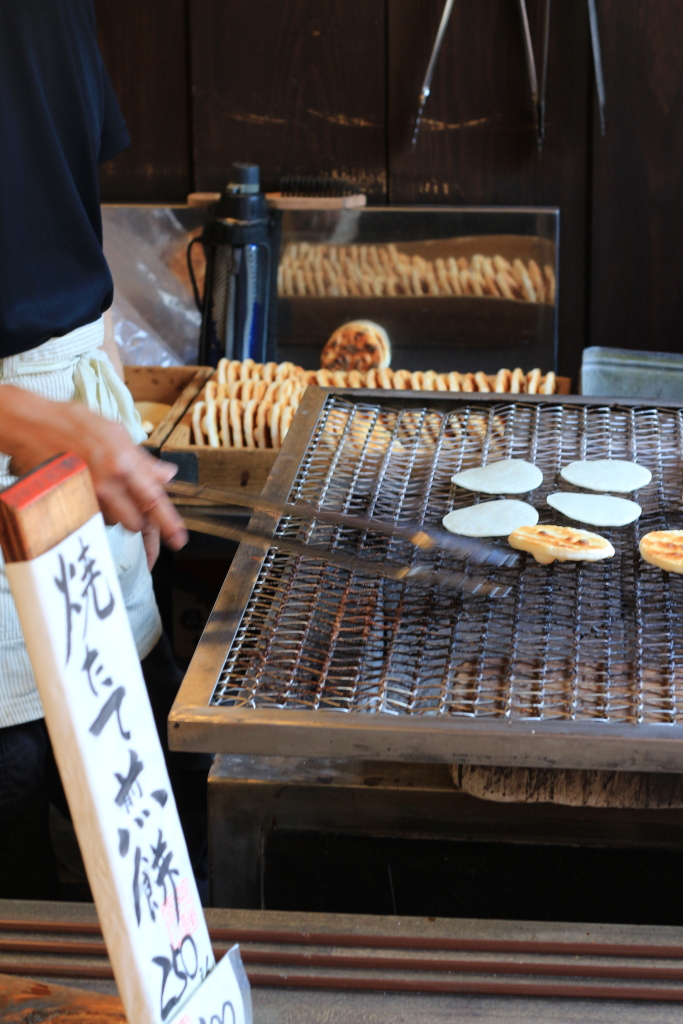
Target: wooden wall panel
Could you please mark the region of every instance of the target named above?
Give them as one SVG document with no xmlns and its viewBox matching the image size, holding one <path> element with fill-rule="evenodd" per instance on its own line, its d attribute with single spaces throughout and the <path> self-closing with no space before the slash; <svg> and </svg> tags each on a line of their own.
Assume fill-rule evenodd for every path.
<svg viewBox="0 0 683 1024">
<path fill-rule="evenodd" d="M 103 166 L 101 172 L 102 200 L 108 202 L 184 202 L 188 191 L 192 190 L 190 163 L 191 152 L 188 111 L 189 103 L 186 0 L 95 0 L 101 49 L 132 138 L 132 144 L 129 149 Z"/>
<path fill-rule="evenodd" d="M 595 123 L 592 216 L 592 262 L 590 344 L 678 352 L 683 350 L 683 4 L 678 0 L 600 0 L 599 9 L 607 94 L 606 135 L 603 140 Z"/>
<path fill-rule="evenodd" d="M 222 189 L 232 162 L 238 160 L 260 164 L 265 187 L 274 190 L 283 174 L 337 174 L 355 180 L 376 202 L 385 200 L 385 0 L 190 0 L 194 97 L 195 158 L 198 190 Z"/>
<path fill-rule="evenodd" d="M 390 202 L 527 205 L 557 205 L 561 207 L 559 363 L 560 372 L 577 378 L 585 327 L 586 215 L 589 130 L 588 118 L 590 78 L 588 22 L 585 3 L 554 3 L 552 9 L 547 102 L 547 138 L 542 154 L 537 149 L 517 3 L 486 0 L 456 2 L 441 52 L 416 149 L 410 148 L 419 92 L 443 6 L 442 0 L 389 0 L 389 190 Z M 543 0 L 527 0 L 538 59 L 541 53 Z"/>
</svg>

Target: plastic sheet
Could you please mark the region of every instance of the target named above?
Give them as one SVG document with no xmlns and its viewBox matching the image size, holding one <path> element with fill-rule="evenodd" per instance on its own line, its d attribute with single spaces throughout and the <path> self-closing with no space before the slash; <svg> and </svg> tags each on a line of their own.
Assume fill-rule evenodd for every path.
<svg viewBox="0 0 683 1024">
<path fill-rule="evenodd" d="M 104 250 L 115 284 L 114 320 L 115 336 L 125 364 L 158 365 L 191 364 L 196 362 L 201 318 L 194 301 L 184 269 L 184 252 L 190 236 L 201 224 L 202 211 L 159 207 L 129 206 L 106 206 L 102 208 Z"/>
<path fill-rule="evenodd" d="M 115 292 L 112 310 L 115 341 L 124 365 L 171 366 L 182 365 L 182 360 L 161 338 L 121 293 Z"/>
</svg>

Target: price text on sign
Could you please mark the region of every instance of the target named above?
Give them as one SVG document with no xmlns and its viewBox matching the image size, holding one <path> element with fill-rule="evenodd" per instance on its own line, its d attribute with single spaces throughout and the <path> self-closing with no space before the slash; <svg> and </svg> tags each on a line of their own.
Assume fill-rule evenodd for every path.
<svg viewBox="0 0 683 1024">
<path fill-rule="evenodd" d="M 252 1019 L 248 986 L 237 948 L 216 965 L 125 608 L 100 514 L 51 549 L 33 560 L 7 564 L 8 578 L 15 598 L 55 752 L 118 985 L 129 1020 L 138 1024 L 241 1024 Z"/>
</svg>

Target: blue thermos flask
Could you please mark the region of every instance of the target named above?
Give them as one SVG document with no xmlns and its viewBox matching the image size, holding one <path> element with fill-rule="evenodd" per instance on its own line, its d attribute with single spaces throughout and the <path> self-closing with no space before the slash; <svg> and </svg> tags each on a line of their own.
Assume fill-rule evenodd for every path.
<svg viewBox="0 0 683 1024">
<path fill-rule="evenodd" d="M 229 181 L 202 232 L 201 239 L 206 258 L 206 275 L 203 299 L 194 288 L 202 316 L 199 350 L 199 365 L 215 366 L 221 358 L 266 362 L 275 355 L 275 317 L 279 222 L 267 206 L 265 195 L 261 192 L 259 166 L 236 162 L 232 168 Z"/>
</svg>

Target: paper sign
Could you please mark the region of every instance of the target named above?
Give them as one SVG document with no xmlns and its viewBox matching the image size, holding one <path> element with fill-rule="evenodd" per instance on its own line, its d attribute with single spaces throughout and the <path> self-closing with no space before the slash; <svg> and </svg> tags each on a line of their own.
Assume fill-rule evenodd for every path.
<svg viewBox="0 0 683 1024">
<path fill-rule="evenodd" d="M 251 1024 L 251 1008 L 248 984 L 236 946 L 216 968 L 208 933 L 139 662 L 101 516 L 97 515 L 61 543 L 32 561 L 8 563 L 6 568 L 45 713 L 45 717 L 121 998 L 130 1024 Z"/>
</svg>

